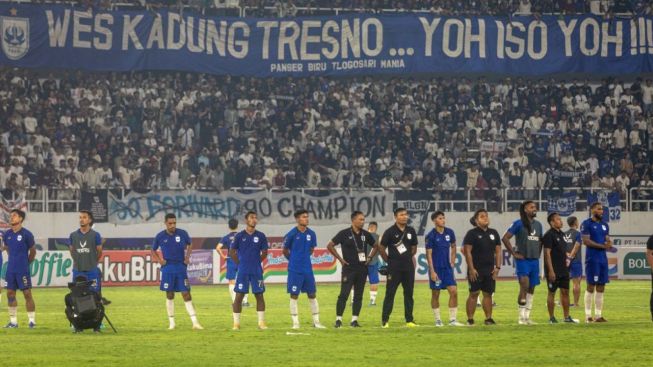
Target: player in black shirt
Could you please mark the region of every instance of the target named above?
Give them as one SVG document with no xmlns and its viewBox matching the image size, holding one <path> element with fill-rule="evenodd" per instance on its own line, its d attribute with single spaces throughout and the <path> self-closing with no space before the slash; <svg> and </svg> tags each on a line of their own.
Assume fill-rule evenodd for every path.
<svg viewBox="0 0 653 367">
<path fill-rule="evenodd" d="M 547 220 L 551 228 L 545 234 L 542 239 L 545 263 L 544 270 L 547 281 L 548 289 L 547 306 L 550 318 L 550 323 L 554 324 L 558 323 L 554 315 L 555 301 L 555 293 L 560 288 L 560 298 L 563 310 L 564 318 L 564 323 L 578 323 L 578 321 L 573 319 L 569 314 L 569 289 L 570 279 L 569 266 L 572 258 L 568 256 L 567 249 L 567 242 L 565 239 L 565 233 L 562 232 L 563 223 L 559 214 L 555 212 L 548 214 Z"/>
<path fill-rule="evenodd" d="M 650 299 L 650 307 L 652 322 L 653 320 L 653 235 L 648 239 L 647 244 L 647 250 L 646 255 L 648 263 L 652 270 L 651 274 L 652 278 L 652 291 Z"/>
<path fill-rule="evenodd" d="M 382 257 L 388 264 L 387 286 L 383 304 L 382 319 L 382 328 L 389 328 L 389 319 L 393 308 L 395 293 L 401 283 L 403 290 L 406 327 L 416 327 L 413 317 L 413 304 L 414 306 L 413 294 L 415 275 L 414 257 L 416 253 L 418 244 L 417 235 L 414 229 L 407 225 L 408 221 L 408 211 L 404 208 L 397 208 L 394 212 L 395 224 L 386 230 L 381 239 L 379 249 Z"/>
<path fill-rule="evenodd" d="M 370 260 L 377 252 L 375 240 L 371 233 L 363 229 L 365 221 L 365 217 L 363 213 L 359 211 L 354 211 L 351 216 L 351 227 L 345 229 L 341 231 L 328 243 L 327 248 L 338 260 L 342 264 L 341 283 L 341 289 L 338 297 L 336 309 L 336 320 L 335 327 L 339 329 L 342 325 L 342 318 L 351 289 L 354 289 L 351 327 L 359 327 L 358 318 L 362 305 L 362 299 L 368 273 L 368 264 Z M 335 246 L 341 246 L 342 256 L 336 251 Z"/>
<path fill-rule="evenodd" d="M 499 234 L 495 229 L 489 228 L 489 219 L 488 212 L 484 209 L 480 209 L 475 212 L 473 218 L 469 221 L 476 226 L 467 232 L 463 242 L 464 246 L 464 253 L 468 268 L 469 294 L 466 305 L 468 324 L 473 326 L 474 322 L 473 318 L 476 308 L 476 301 L 481 290 L 483 294 L 483 299 L 482 304 L 486 319 L 485 325 L 494 325 L 495 323 L 492 317 L 492 294 L 495 290 L 495 282 L 501 266 L 501 243 Z"/>
</svg>

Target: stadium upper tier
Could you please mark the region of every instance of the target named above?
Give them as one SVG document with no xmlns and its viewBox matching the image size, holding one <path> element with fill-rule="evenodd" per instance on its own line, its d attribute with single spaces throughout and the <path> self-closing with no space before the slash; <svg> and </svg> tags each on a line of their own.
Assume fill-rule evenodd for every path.
<svg viewBox="0 0 653 367">
<path fill-rule="evenodd" d="M 445 192 L 458 189 L 597 187 L 624 192 L 632 187 L 653 187 L 651 152 L 653 85 L 651 80 L 638 79 L 630 84 L 611 77 L 603 80 L 557 80 L 461 78 L 363 78 L 337 79 L 315 78 L 273 79 L 241 78 L 171 72 L 118 73 L 42 72 L 4 68 L 0 74 L 0 186 L 4 193 L 23 193 L 28 187 L 81 188 L 203 188 L 221 190 L 233 187 L 394 188 L 436 189 Z"/>
</svg>

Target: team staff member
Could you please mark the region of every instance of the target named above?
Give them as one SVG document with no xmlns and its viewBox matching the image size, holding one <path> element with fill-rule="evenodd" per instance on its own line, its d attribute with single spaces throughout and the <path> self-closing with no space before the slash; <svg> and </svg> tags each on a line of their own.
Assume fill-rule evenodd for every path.
<svg viewBox="0 0 653 367">
<path fill-rule="evenodd" d="M 541 223 L 535 219 L 537 214 L 537 207 L 533 201 L 524 201 L 519 207 L 520 218 L 513 223 L 503 236 L 502 241 L 505 247 L 511 254 L 515 260 L 516 272 L 520 288 L 518 296 L 519 315 L 518 322 L 521 325 L 530 325 L 535 323 L 530 320 L 530 315 L 532 307 L 535 287 L 540 284 L 540 264 L 539 260 L 541 253 L 541 240 L 543 232 L 543 228 Z M 515 235 L 515 247 L 512 246 L 510 240 Z"/>
<path fill-rule="evenodd" d="M 501 265 L 501 243 L 499 233 L 494 229 L 489 227 L 490 223 L 488 213 L 485 209 L 478 209 L 470 221 L 470 223 L 476 227 L 468 231 L 463 241 L 464 247 L 464 253 L 468 268 L 469 294 L 466 305 L 468 325 L 474 325 L 474 315 L 476 308 L 476 301 L 481 291 L 483 294 L 482 306 L 485 314 L 485 325 L 494 325 L 495 322 L 492 317 L 492 294 L 494 293 L 496 285 L 496 278 L 499 273 Z"/>
<path fill-rule="evenodd" d="M 650 298 L 650 307 L 652 322 L 653 320 L 653 235 L 648 239 L 647 244 L 647 250 L 646 254 L 647 260 L 651 269 L 652 285 L 652 290 Z"/>
<path fill-rule="evenodd" d="M 363 229 L 365 218 L 364 214 L 360 211 L 356 211 L 351 214 L 351 227 L 340 231 L 328 244 L 327 248 L 332 255 L 342 264 L 341 283 L 341 288 L 336 307 L 336 317 L 335 328 L 340 328 L 342 325 L 342 318 L 350 292 L 353 286 L 354 297 L 353 295 L 352 320 L 349 326 L 356 327 L 360 327 L 358 319 L 362 305 L 362 301 L 366 279 L 368 275 L 368 263 L 370 259 L 376 253 L 374 237 L 367 231 Z M 342 258 L 336 250 L 334 246 L 341 246 L 342 254 Z"/>
<path fill-rule="evenodd" d="M 583 243 L 586 247 L 585 266 L 587 287 L 585 295 L 585 311 L 587 323 L 596 322 L 608 322 L 602 315 L 605 285 L 609 282 L 607 253 L 605 252 L 612 247 L 612 241 L 609 235 L 609 227 L 607 223 L 602 220 L 603 212 L 603 206 L 599 201 L 591 205 L 591 212 L 592 216 L 584 221 L 581 226 L 581 232 Z M 592 299 L 594 295 L 594 302 L 595 318 L 592 317 Z"/>
<path fill-rule="evenodd" d="M 543 237 L 542 241 L 544 249 L 545 268 L 545 273 L 548 287 L 547 306 L 550 319 L 550 324 L 557 324 L 558 322 L 554 315 L 555 301 L 555 293 L 560 288 L 560 298 L 564 316 L 564 323 L 578 323 L 569 314 L 569 272 L 568 265 L 570 260 L 567 255 L 567 242 L 564 237 L 566 235 L 561 231 L 563 224 L 559 213 L 553 212 L 547 218 L 550 228 Z"/>
<path fill-rule="evenodd" d="M 387 286 L 383 304 L 382 319 L 382 328 L 389 328 L 389 319 L 393 308 L 395 295 L 400 283 L 403 289 L 405 317 L 407 327 L 416 327 L 413 316 L 413 306 L 414 304 L 413 295 L 415 275 L 415 269 L 413 260 L 417 250 L 418 241 L 416 231 L 411 227 L 407 225 L 408 221 L 408 211 L 404 208 L 397 208 L 394 212 L 395 224 L 386 230 L 383 235 L 379 247 L 381 255 L 388 264 Z"/>
<path fill-rule="evenodd" d="M 578 219 L 574 216 L 567 217 L 567 222 L 569 229 L 565 234 L 565 239 L 567 243 L 567 255 L 570 259 L 570 264 L 569 269 L 570 275 L 573 285 L 573 294 L 574 302 L 571 306 L 577 307 L 579 304 L 581 281 L 583 273 L 581 245 L 582 241 L 580 233 L 578 230 Z"/>
</svg>

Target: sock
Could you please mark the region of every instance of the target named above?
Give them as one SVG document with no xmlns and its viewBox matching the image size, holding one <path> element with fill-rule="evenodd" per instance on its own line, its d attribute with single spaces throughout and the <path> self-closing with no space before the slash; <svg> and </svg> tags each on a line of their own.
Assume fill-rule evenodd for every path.
<svg viewBox="0 0 653 367">
<path fill-rule="evenodd" d="M 441 320 L 440 308 L 433 308 L 432 310 L 434 314 L 435 320 L 437 321 Z"/>
<path fill-rule="evenodd" d="M 13 307 L 9 306 L 8 309 L 9 316 L 10 318 L 10 322 L 13 324 L 17 324 L 17 307 Z"/>
<path fill-rule="evenodd" d="M 294 325 L 299 324 L 298 311 L 298 303 L 296 299 L 291 298 L 290 301 L 290 312 L 292 320 L 292 321 Z"/>
<path fill-rule="evenodd" d="M 379 292 L 375 291 L 370 291 L 370 301 L 373 303 L 377 302 L 376 301 L 377 293 Z"/>
<path fill-rule="evenodd" d="M 352 322 L 357 321 L 358 320 L 358 316 L 354 315 L 352 317 Z"/>
<path fill-rule="evenodd" d="M 30 322 L 35 324 L 36 323 L 35 320 L 35 313 L 34 311 L 32 312 L 27 312 L 28 317 L 29 321 Z"/>
<path fill-rule="evenodd" d="M 319 324 L 320 323 L 319 316 L 319 307 L 318 302 L 316 298 L 310 299 L 309 297 L 309 302 L 313 319 L 313 323 L 315 324 Z"/>
<path fill-rule="evenodd" d="M 243 299 L 243 303 L 248 303 L 248 294 L 245 294 Z"/>
<path fill-rule="evenodd" d="M 342 316 L 336 316 L 336 320 L 338 321 L 342 321 Z"/>
<path fill-rule="evenodd" d="M 192 301 L 186 301 L 185 304 L 186 309 L 191 319 L 191 320 L 194 325 L 198 323 L 198 321 L 196 315 L 195 310 L 193 306 Z"/>
<path fill-rule="evenodd" d="M 592 316 L 592 305 L 593 293 L 587 292 L 586 290 L 584 299 L 585 311 L 586 318 L 588 318 Z"/>
<path fill-rule="evenodd" d="M 229 284 L 228 286 L 230 295 L 231 297 L 232 303 L 232 305 L 235 300 L 235 284 Z"/>
<path fill-rule="evenodd" d="M 524 320 L 526 317 L 526 306 L 524 305 L 519 305 L 519 318 L 520 320 Z"/>
<path fill-rule="evenodd" d="M 526 306 L 525 317 L 526 319 L 530 319 L 530 315 L 532 308 L 534 295 L 532 294 L 527 293 L 526 298 Z"/>
<path fill-rule="evenodd" d="M 595 302 L 595 316 L 598 318 L 602 317 L 602 310 L 604 297 L 604 293 L 602 292 L 598 292 L 597 290 L 595 297 L 594 304 Z"/>
<path fill-rule="evenodd" d="M 258 319 L 258 323 L 261 324 L 265 322 L 265 311 L 257 311 Z"/>
<path fill-rule="evenodd" d="M 233 313 L 233 320 L 234 324 L 240 324 L 240 321 L 241 313 Z"/>
<path fill-rule="evenodd" d="M 450 321 L 457 321 L 457 307 L 450 307 L 449 310 Z"/>
<path fill-rule="evenodd" d="M 170 324 L 172 327 L 175 323 L 174 318 L 174 300 L 166 299 L 166 308 L 169 319 Z"/>
<path fill-rule="evenodd" d="M 353 302 L 354 295 L 354 291 L 353 288 L 350 292 L 350 297 L 349 295 L 350 302 L 354 303 Z"/>
</svg>

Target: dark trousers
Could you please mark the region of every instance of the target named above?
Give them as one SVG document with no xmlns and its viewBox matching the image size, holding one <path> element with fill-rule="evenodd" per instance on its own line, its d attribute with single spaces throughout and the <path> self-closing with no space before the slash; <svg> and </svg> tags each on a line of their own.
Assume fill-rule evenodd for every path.
<svg viewBox="0 0 653 367">
<path fill-rule="evenodd" d="M 409 269 L 389 269 L 385 296 L 383 304 L 382 319 L 382 323 L 388 322 L 394 305 L 394 300 L 396 292 L 400 284 L 402 285 L 404 298 L 405 318 L 406 322 L 413 322 L 413 306 L 414 304 L 413 295 L 415 276 L 415 269 L 411 268 Z"/>
<path fill-rule="evenodd" d="M 354 268 L 343 268 L 341 276 L 341 288 L 336 307 L 336 312 L 337 316 L 342 316 L 346 307 L 346 305 L 352 286 L 354 290 L 354 293 L 352 311 L 352 316 L 358 316 L 362 307 L 362 301 L 366 279 L 368 274 L 367 267 L 359 266 Z"/>
</svg>

